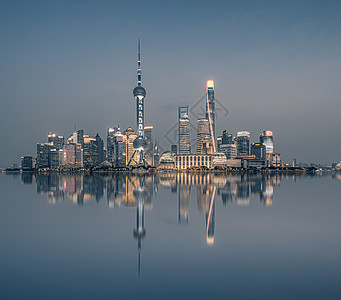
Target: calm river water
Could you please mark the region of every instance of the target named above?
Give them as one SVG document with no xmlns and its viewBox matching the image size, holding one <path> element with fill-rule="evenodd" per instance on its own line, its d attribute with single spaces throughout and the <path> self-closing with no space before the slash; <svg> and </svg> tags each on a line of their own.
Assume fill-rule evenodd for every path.
<svg viewBox="0 0 341 300">
<path fill-rule="evenodd" d="M 204 175 L 168 174 L 152 176 L 114 175 L 36 175 L 28 173 L 14 175 L 0 174 L 0 299 L 223 299 L 341 299 L 341 175 L 307 176 L 281 175 L 239 175 L 227 176 L 211 174 Z"/>
</svg>

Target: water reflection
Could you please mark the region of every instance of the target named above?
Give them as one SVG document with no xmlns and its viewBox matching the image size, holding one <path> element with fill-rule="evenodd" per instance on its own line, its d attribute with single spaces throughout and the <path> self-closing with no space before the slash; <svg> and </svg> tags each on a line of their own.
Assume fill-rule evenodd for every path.
<svg viewBox="0 0 341 300">
<path fill-rule="evenodd" d="M 134 207 L 138 205 L 138 197 L 133 193 L 141 183 L 145 192 L 144 204 L 147 209 L 153 209 L 153 198 L 157 194 L 160 187 L 167 189 L 173 194 L 178 194 L 178 224 L 189 224 L 190 204 L 193 191 L 196 191 L 197 210 L 202 213 L 211 215 L 210 210 L 214 213 L 214 200 L 221 200 L 224 206 L 231 202 L 243 206 L 249 205 L 252 196 L 258 196 L 259 201 L 268 207 L 273 204 L 274 187 L 279 186 L 282 178 L 286 175 L 280 174 L 266 174 L 225 176 L 217 174 L 193 174 L 183 173 L 173 174 L 141 175 L 123 174 L 119 175 L 59 174 L 47 174 L 21 173 L 21 180 L 22 184 L 37 184 L 37 194 L 46 194 L 49 203 L 54 204 L 68 200 L 77 205 L 83 205 L 89 201 L 99 201 L 106 197 L 108 207 L 113 208 L 121 206 Z"/>
<path fill-rule="evenodd" d="M 252 195 L 267 207 L 273 204 L 274 187 L 279 186 L 282 175 L 266 175 L 262 174 L 225 176 L 217 174 L 168 173 L 153 175 L 134 175 L 130 174 L 110 175 L 97 174 L 93 175 L 85 174 L 44 174 L 22 173 L 21 178 L 23 184 L 31 184 L 36 183 L 38 194 L 46 194 L 48 202 L 52 204 L 60 203 L 68 200 L 77 205 L 81 206 L 90 201 L 98 202 L 106 198 L 108 208 L 123 207 L 136 207 L 136 224 L 132 234 L 137 241 L 137 265 L 138 275 L 141 275 L 141 257 L 142 241 L 146 236 L 146 231 L 144 219 L 144 209 L 153 210 L 153 198 L 157 196 L 160 186 L 172 194 L 178 194 L 178 224 L 189 225 L 190 211 L 192 196 L 196 196 L 197 211 L 205 217 L 205 240 L 207 245 L 213 245 L 215 241 L 215 231 L 216 201 L 222 201 L 224 206 L 234 203 L 240 206 L 246 206 L 250 204 Z"/>
</svg>

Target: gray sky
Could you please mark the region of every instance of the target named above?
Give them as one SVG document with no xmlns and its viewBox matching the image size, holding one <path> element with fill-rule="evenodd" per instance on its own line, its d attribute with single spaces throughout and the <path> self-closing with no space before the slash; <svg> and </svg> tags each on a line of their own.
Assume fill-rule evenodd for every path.
<svg viewBox="0 0 341 300">
<path fill-rule="evenodd" d="M 252 141 L 257 141 L 261 130 L 274 130 L 275 151 L 281 153 L 283 160 L 336 162 L 341 160 L 340 150 L 341 68 L 341 1 L 168 1 L 89 1 L 2 1 L 0 13 L 0 139 L 0 167 L 19 162 L 20 155 L 35 155 L 37 142 L 44 142 L 49 131 L 66 136 L 72 132 L 75 125 L 91 135 L 98 133 L 105 139 L 107 127 L 118 125 L 123 129 L 129 126 L 135 127 L 135 106 L 132 90 L 136 83 L 136 46 L 138 36 L 142 41 L 142 82 L 147 91 L 146 106 L 146 124 L 154 125 L 154 135 L 164 147 L 168 147 L 164 134 L 177 122 L 177 104 L 195 104 L 204 95 L 206 79 L 214 79 L 217 100 L 230 112 L 226 115 L 218 110 L 217 133 L 225 129 L 234 134 L 239 130 L 250 130 Z"/>
</svg>

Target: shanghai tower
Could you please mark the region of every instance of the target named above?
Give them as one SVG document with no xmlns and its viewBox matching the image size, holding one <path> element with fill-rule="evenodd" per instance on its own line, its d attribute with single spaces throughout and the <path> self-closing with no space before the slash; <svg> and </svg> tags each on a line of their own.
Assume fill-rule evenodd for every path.
<svg viewBox="0 0 341 300">
<path fill-rule="evenodd" d="M 146 94 L 146 90 L 142 86 L 142 81 L 141 60 L 140 41 L 138 38 L 138 58 L 137 81 L 137 86 L 133 89 L 133 94 L 136 101 L 136 107 L 137 129 L 137 138 L 134 140 L 133 145 L 135 150 L 138 154 L 138 160 L 137 165 L 145 165 L 144 151 L 147 145 L 144 134 L 144 101 Z"/>
</svg>

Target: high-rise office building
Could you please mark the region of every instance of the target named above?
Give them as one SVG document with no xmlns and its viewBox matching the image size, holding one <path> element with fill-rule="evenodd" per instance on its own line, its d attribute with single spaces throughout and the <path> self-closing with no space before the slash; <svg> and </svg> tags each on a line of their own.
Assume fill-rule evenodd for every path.
<svg viewBox="0 0 341 300">
<path fill-rule="evenodd" d="M 154 166 L 154 156 L 153 137 L 153 126 L 145 126 L 144 131 L 145 129 L 145 138 L 147 145 L 145 149 L 145 159 L 147 164 L 151 166 Z"/>
<path fill-rule="evenodd" d="M 264 143 L 253 143 L 251 146 L 251 155 L 253 155 L 258 159 L 265 160 L 266 158 L 266 147 Z"/>
<path fill-rule="evenodd" d="M 222 136 L 218 136 L 217 139 L 217 151 L 219 151 L 220 147 L 222 144 Z"/>
<path fill-rule="evenodd" d="M 206 118 L 202 118 L 197 120 L 197 144 L 196 153 L 201 153 L 202 147 L 203 147 L 203 143 L 210 140 L 209 123 L 207 119 Z"/>
<path fill-rule="evenodd" d="M 34 158 L 31 156 L 25 156 L 21 157 L 21 166 L 22 170 L 30 170 L 34 168 Z"/>
<path fill-rule="evenodd" d="M 188 117 L 189 115 L 189 105 L 179 105 L 178 108 L 178 119 L 179 119 L 183 118 L 186 113 Z"/>
<path fill-rule="evenodd" d="M 83 161 L 84 167 L 89 168 L 94 167 L 95 165 L 94 157 L 92 154 L 94 150 L 94 148 L 95 138 L 91 137 L 87 135 L 84 135 L 84 139 L 83 156 Z"/>
<path fill-rule="evenodd" d="M 223 131 L 222 140 L 222 144 L 228 144 L 228 134 L 227 130 L 225 130 Z"/>
<path fill-rule="evenodd" d="M 259 141 L 260 139 L 260 143 L 264 143 L 266 147 L 266 153 L 273 153 L 274 151 L 273 134 L 273 132 L 271 131 L 263 131 L 260 136 Z"/>
<path fill-rule="evenodd" d="M 79 168 L 83 166 L 83 149 L 81 148 L 81 144 L 77 143 L 76 144 L 72 143 L 68 144 L 63 145 L 63 156 L 62 163 L 64 167 L 75 168 Z"/>
<path fill-rule="evenodd" d="M 227 159 L 234 159 L 237 155 L 237 148 L 234 142 L 230 144 L 222 144 L 220 147 L 219 151 L 225 153 Z"/>
<path fill-rule="evenodd" d="M 159 167 L 160 163 L 160 156 L 157 143 L 155 140 L 154 147 L 154 165 L 155 167 Z"/>
<path fill-rule="evenodd" d="M 59 150 L 58 150 L 53 147 L 53 148 L 50 149 L 49 156 L 49 167 L 52 169 L 57 169 L 59 166 Z"/>
<path fill-rule="evenodd" d="M 259 141 L 260 139 L 260 143 L 264 143 L 266 147 L 266 159 L 268 163 L 268 166 L 273 166 L 272 162 L 273 160 L 274 147 L 273 138 L 273 132 L 271 131 L 264 131 L 260 134 Z M 277 159 L 274 160 L 277 161 Z M 274 164 L 277 165 L 277 163 Z"/>
<path fill-rule="evenodd" d="M 54 148 L 57 150 L 62 149 L 64 144 L 64 138 L 63 136 L 59 136 L 54 133 L 50 132 L 48 134 L 48 143 L 52 143 Z"/>
<path fill-rule="evenodd" d="M 137 136 L 134 131 L 131 127 L 129 127 L 123 132 L 125 136 L 126 134 L 126 165 L 136 165 L 138 162 L 138 154 L 139 153 L 135 152 L 134 145 L 134 141 L 137 137 Z"/>
<path fill-rule="evenodd" d="M 37 157 L 36 164 L 37 168 L 49 168 L 50 164 L 49 163 L 49 157 L 50 149 L 54 148 L 53 147 L 53 143 L 52 142 L 50 143 L 38 143 L 37 146 Z"/>
<path fill-rule="evenodd" d="M 180 118 L 179 119 L 179 154 L 190 154 L 191 150 L 190 141 L 190 121 L 187 113 L 184 113 L 181 118 Z M 180 117 L 180 107 L 179 105 L 179 117 Z"/>
<path fill-rule="evenodd" d="M 215 106 L 214 85 L 214 81 L 212 80 L 207 80 L 206 89 L 206 118 L 209 122 L 209 128 L 210 136 L 212 140 L 212 144 L 214 151 L 216 151 L 215 136 Z"/>
<path fill-rule="evenodd" d="M 118 127 L 114 127 L 112 128 L 108 128 L 107 133 L 107 157 L 108 161 L 113 162 L 114 162 L 115 148 L 115 136 L 119 129 Z"/>
<path fill-rule="evenodd" d="M 250 132 L 246 131 L 238 131 L 237 134 L 237 138 L 236 136 L 235 141 L 237 148 L 237 156 L 249 156 L 249 152 L 250 136 Z"/>
<path fill-rule="evenodd" d="M 127 158 L 126 154 L 127 148 L 127 136 L 126 134 L 122 134 L 119 127 L 115 127 L 113 128 L 109 128 L 108 130 L 107 143 L 107 157 L 110 162 L 112 162 L 115 167 L 125 167 L 127 162 Z M 128 130 L 128 134 L 130 134 L 130 130 Z"/>
<path fill-rule="evenodd" d="M 99 136 L 98 132 L 95 137 L 95 146 L 94 150 L 96 150 L 93 152 L 96 157 L 95 162 L 96 160 L 96 165 L 98 165 L 103 162 L 105 158 L 104 155 L 104 146 L 103 139 Z"/>
</svg>

